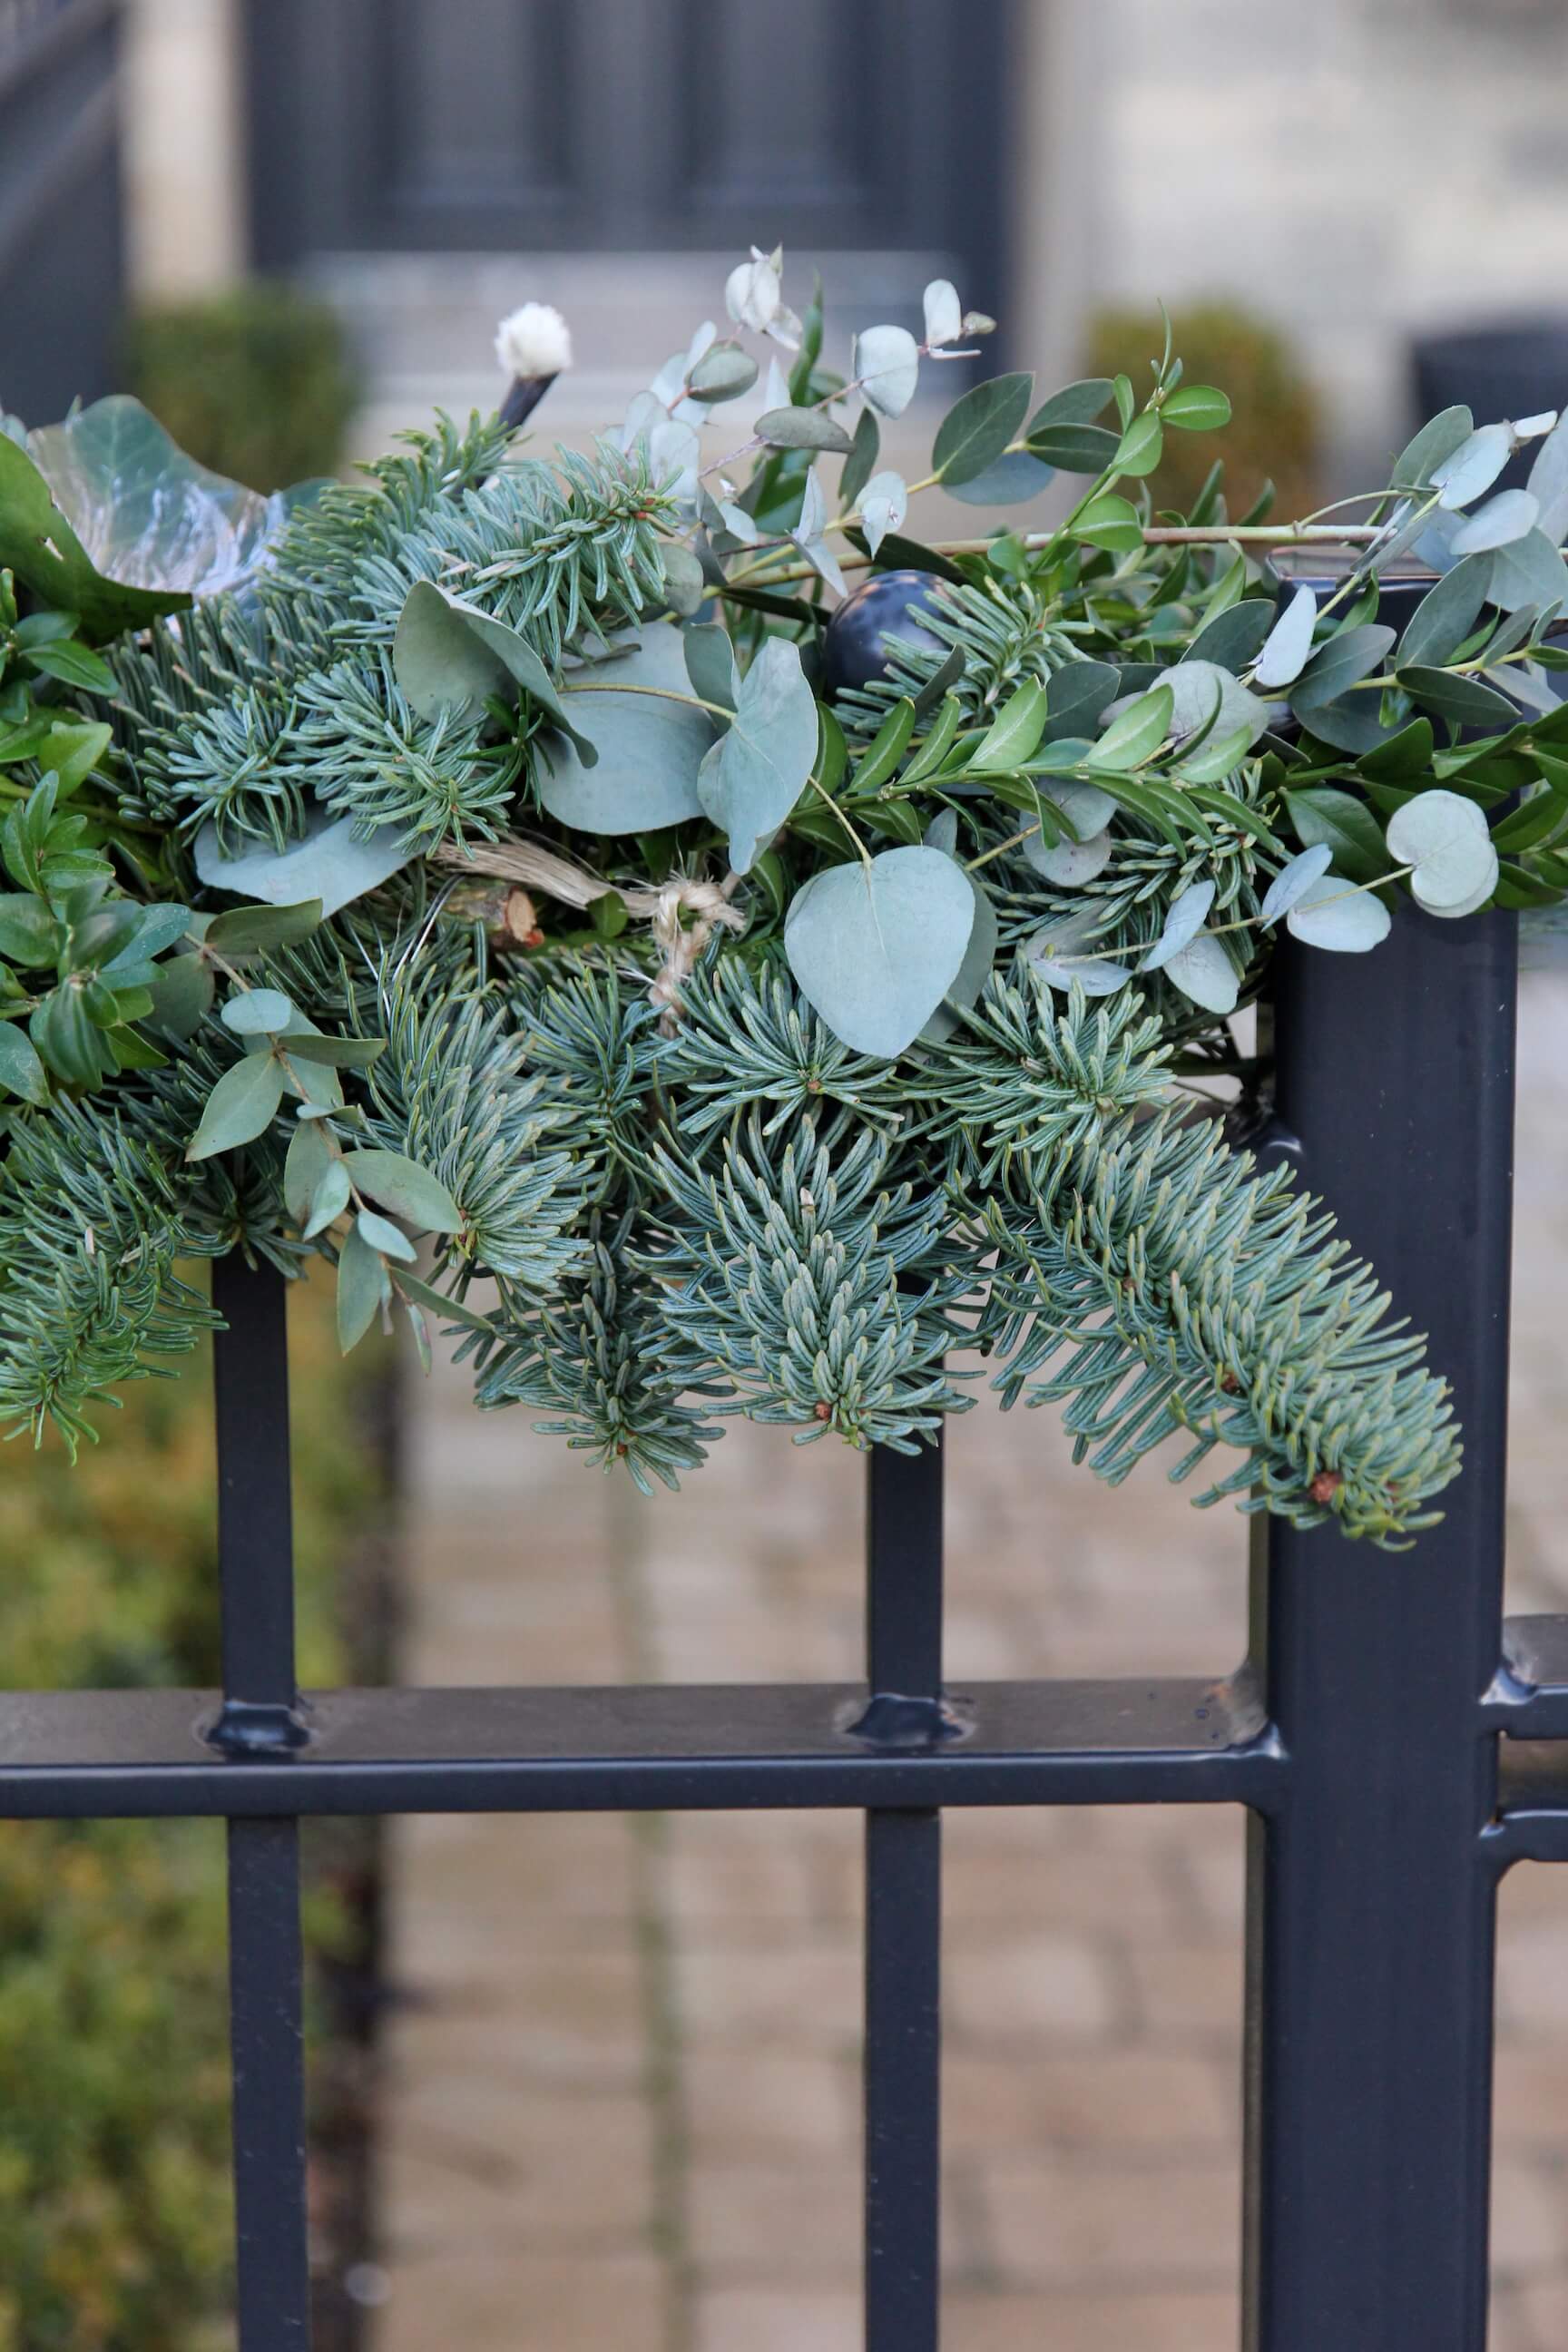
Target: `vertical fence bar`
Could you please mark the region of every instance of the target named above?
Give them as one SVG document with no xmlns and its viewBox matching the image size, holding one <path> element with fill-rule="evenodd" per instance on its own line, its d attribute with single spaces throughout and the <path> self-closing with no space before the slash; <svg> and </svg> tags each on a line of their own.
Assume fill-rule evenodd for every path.
<svg viewBox="0 0 1568 2352">
<path fill-rule="evenodd" d="M 239 2352 L 303 2352 L 310 2338 L 298 1822 L 291 1817 L 231 1821 L 228 1832 L 228 1914 Z M 273 1268 L 248 1266 L 235 1254 L 214 1264 L 214 1301 L 227 1328 L 215 1342 L 224 1706 L 210 1738 L 244 1769 L 244 1758 L 297 1745 L 303 1732 L 296 1706 L 285 1284 Z"/>
<path fill-rule="evenodd" d="M 940 2295 L 940 2061 L 941 1822 L 937 1810 L 868 1811 L 866 1832 L 865 2132 L 865 2339 L 868 2352 L 937 2352 Z M 922 1748 L 940 1740 L 942 1674 L 942 1460 L 940 1444 L 911 1457 L 877 1448 L 869 1458 L 868 1507 L 868 1675 L 871 1697 L 862 1730 L 879 1743 Z"/>
<path fill-rule="evenodd" d="M 1284 1811 L 1250 1829 L 1247 2342 L 1252 2352 L 1478 2352 L 1485 2338 L 1494 1902 L 1477 1842 L 1495 1799 L 1495 1743 L 1480 1737 L 1476 1704 L 1497 1665 L 1502 1568 L 1516 952 L 1515 919 L 1503 913 L 1444 923 L 1403 908 L 1369 982 L 1355 958 L 1294 951 L 1284 959 L 1276 1013 L 1279 1116 L 1302 1143 L 1303 1181 L 1338 1213 L 1451 1381 L 1466 1439 L 1463 1477 L 1442 1498 L 1445 1520 L 1395 1557 L 1274 1523 L 1260 1540 L 1254 1636 L 1272 1712 L 1293 1759 Z"/>
</svg>

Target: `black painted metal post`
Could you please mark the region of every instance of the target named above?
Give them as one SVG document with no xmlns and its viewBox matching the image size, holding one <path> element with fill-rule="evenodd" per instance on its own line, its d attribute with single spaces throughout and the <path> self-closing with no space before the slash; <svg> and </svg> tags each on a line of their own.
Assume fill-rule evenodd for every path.
<svg viewBox="0 0 1568 2352">
<path fill-rule="evenodd" d="M 1371 1259 L 1451 1381 L 1465 1432 L 1464 1476 L 1443 1498 L 1445 1520 L 1398 1557 L 1273 1524 L 1259 1538 L 1255 1648 L 1291 1763 L 1279 1811 L 1250 1828 L 1247 2345 L 1263 2352 L 1476 2352 L 1485 2337 L 1494 1901 L 1478 1842 L 1495 1799 L 1495 1742 L 1481 1736 L 1477 1704 L 1498 1663 L 1502 1568 L 1516 940 L 1510 915 L 1440 923 L 1405 908 L 1369 974 L 1355 957 L 1296 953 L 1286 958 L 1278 994 L 1279 1113 L 1302 1143 L 1304 1181 L 1334 1210 L 1353 1246 Z"/>
<path fill-rule="evenodd" d="M 239 2352 L 304 2352 L 310 2337 L 299 1826 L 291 1816 L 231 1820 L 228 1833 L 229 1957 Z M 209 1736 L 244 1770 L 246 1758 L 276 1757 L 303 1736 L 296 1703 L 285 1284 L 271 1267 L 247 1267 L 237 1254 L 214 1265 L 214 1300 L 227 1327 L 215 1343 L 225 1706 Z"/>
<path fill-rule="evenodd" d="M 865 2043 L 865 2282 L 867 2352 L 937 2352 L 940 2290 L 940 2078 L 941 1815 L 936 1809 L 872 1810 L 867 1813 Z M 868 1674 L 871 1700 L 861 1730 L 879 1745 L 930 1749 L 942 1738 L 942 1459 L 939 1444 L 910 1457 L 878 1448 L 868 1465 Z"/>
</svg>

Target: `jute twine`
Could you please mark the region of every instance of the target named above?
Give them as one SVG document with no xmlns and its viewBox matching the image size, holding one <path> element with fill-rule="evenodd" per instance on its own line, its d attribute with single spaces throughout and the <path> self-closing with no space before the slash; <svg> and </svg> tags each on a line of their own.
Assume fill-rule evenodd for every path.
<svg viewBox="0 0 1568 2352">
<path fill-rule="evenodd" d="M 538 888 L 560 902 L 585 909 L 597 897 L 618 896 L 630 915 L 649 918 L 651 935 L 663 961 L 649 987 L 649 1000 L 660 1008 L 660 1031 L 670 1034 L 679 1022 L 682 989 L 718 928 L 742 932 L 747 919 L 730 903 L 742 877 L 731 869 L 719 884 L 678 875 L 651 888 L 611 884 L 540 846 L 514 838 L 460 849 L 447 844 L 436 852 L 433 862 L 446 868 L 514 881 Z"/>
</svg>

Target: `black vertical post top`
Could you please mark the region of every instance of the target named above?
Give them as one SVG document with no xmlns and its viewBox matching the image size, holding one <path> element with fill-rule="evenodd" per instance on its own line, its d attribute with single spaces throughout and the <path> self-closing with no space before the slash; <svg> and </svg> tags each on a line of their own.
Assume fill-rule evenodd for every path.
<svg viewBox="0 0 1568 2352">
<path fill-rule="evenodd" d="M 940 2326 L 940 2120 L 941 1815 L 937 1810 L 868 1811 L 866 1849 L 865 2126 L 865 2340 L 868 2352 L 936 2352 Z M 931 1750 L 950 1734 L 942 1694 L 943 1531 L 942 1454 L 938 1444 L 911 1456 L 875 1449 L 868 1463 L 867 1572 L 868 1703 L 856 1736 L 877 1747 Z"/>
<path fill-rule="evenodd" d="M 1275 1000 L 1279 1114 L 1301 1142 L 1301 1181 L 1327 1202 L 1356 1251 L 1368 1256 L 1451 1382 L 1465 1436 L 1464 1475 L 1441 1496 L 1444 1521 L 1394 1557 L 1345 1544 L 1335 1530 L 1268 1526 L 1255 1594 L 1258 1664 L 1289 1761 L 1284 1806 L 1253 1838 L 1248 2343 L 1259 2352 L 1321 2352 L 1328 2345 L 1387 2352 L 1478 2352 L 1484 2341 L 1493 1900 L 1479 1843 L 1495 1797 L 1495 1744 L 1483 1738 L 1478 1704 L 1498 1664 L 1502 1572 L 1516 926 L 1504 913 L 1445 923 L 1403 905 L 1370 980 L 1356 957 L 1285 950 Z"/>
<path fill-rule="evenodd" d="M 287 1346 L 286 1285 L 278 1271 L 265 1265 L 248 1266 L 237 1252 L 214 1263 L 213 1300 L 226 1328 L 216 1337 L 214 1370 L 217 1444 L 219 1573 L 222 1608 L 222 1710 L 209 1735 L 214 1743 L 234 1755 L 266 1754 L 302 1745 L 309 1735 L 297 1704 Z"/>
</svg>

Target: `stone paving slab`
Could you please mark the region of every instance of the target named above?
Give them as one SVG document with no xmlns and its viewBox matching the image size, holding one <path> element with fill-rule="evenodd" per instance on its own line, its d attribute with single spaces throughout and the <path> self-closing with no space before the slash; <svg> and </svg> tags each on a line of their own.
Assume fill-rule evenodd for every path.
<svg viewBox="0 0 1568 2352">
<path fill-rule="evenodd" d="M 847 1816 L 414 1820 L 398 1826 L 385 2301 L 374 2352 L 852 2352 L 858 2342 L 860 1822 Z M 956 1814 L 947 1824 L 947 2345 L 963 2352 L 1213 2352 L 1236 2341 L 1242 1834 L 1239 1819 L 1203 1809 Z M 688 1494 L 647 1504 L 510 1416 L 475 1417 L 459 1375 L 443 1374 L 422 1397 L 417 1438 L 416 1623 L 405 1672 L 419 1682 L 855 1678 L 861 1664 L 860 1465 L 850 1455 L 736 1424 Z M 1244 1645 L 1244 1535 L 1233 1514 L 1199 1514 L 1149 1474 L 1111 1496 L 1074 1467 L 1054 1423 L 982 1407 L 952 1432 L 951 1675 L 1223 1671 Z M 1494 2352 L 1557 2352 L 1568 2336 L 1568 1874 L 1527 1871 L 1507 1882 L 1500 1976 Z M 1510 1603 L 1568 1607 L 1568 980 L 1540 977 L 1525 992 Z"/>
</svg>

